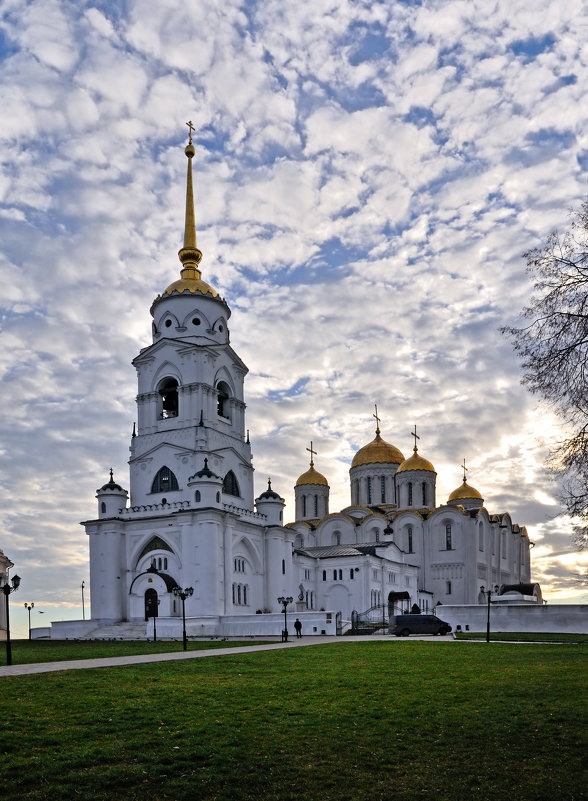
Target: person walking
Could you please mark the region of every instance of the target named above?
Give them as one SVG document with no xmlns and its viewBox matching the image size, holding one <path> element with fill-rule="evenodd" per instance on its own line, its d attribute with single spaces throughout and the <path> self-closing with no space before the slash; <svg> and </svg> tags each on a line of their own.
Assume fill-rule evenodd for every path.
<svg viewBox="0 0 588 801">
<path fill-rule="evenodd" d="M 296 636 L 297 638 L 301 638 L 302 636 L 301 631 L 302 633 L 302 625 L 301 621 L 297 618 L 295 621 L 294 626 L 296 632 Z"/>
</svg>

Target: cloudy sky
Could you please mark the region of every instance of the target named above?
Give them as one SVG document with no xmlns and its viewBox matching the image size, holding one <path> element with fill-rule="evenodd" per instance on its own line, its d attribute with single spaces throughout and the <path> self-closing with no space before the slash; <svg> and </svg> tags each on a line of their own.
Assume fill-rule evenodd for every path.
<svg viewBox="0 0 588 801">
<path fill-rule="evenodd" d="M 373 405 L 378 403 L 383 437 L 409 455 L 415 423 L 420 435 L 420 451 L 438 470 L 438 503 L 460 484 L 463 459 L 490 512 L 508 512 L 531 532 L 534 576 L 551 602 L 587 598 L 574 579 L 582 565 L 568 545 L 569 523 L 558 514 L 555 485 L 542 466 L 559 422 L 520 386 L 520 365 L 498 328 L 513 323 L 531 293 L 522 254 L 567 222 L 568 209 L 585 199 L 588 164 L 588 27 L 583 0 L 385 0 L 258 0 L 104 0 L 5 0 L 0 3 L 0 336 L 0 460 L 0 547 L 14 563 L 23 585 L 12 598 L 14 633 L 25 633 L 24 601 L 34 601 L 33 625 L 81 616 L 81 582 L 89 583 L 87 539 L 78 521 L 95 516 L 95 492 L 113 465 L 116 479 L 128 487 L 128 446 L 135 414 L 135 372 L 129 361 L 150 341 L 150 303 L 179 273 L 185 190 L 185 120 L 194 121 L 197 229 L 204 278 L 224 295 L 232 308 L 231 343 L 250 368 L 246 390 L 258 494 L 270 474 L 292 520 L 294 481 L 306 468 L 310 439 L 317 450 L 316 467 L 330 479 L 332 510 L 349 504 L 348 467 L 355 451 L 374 437 Z"/>
</svg>

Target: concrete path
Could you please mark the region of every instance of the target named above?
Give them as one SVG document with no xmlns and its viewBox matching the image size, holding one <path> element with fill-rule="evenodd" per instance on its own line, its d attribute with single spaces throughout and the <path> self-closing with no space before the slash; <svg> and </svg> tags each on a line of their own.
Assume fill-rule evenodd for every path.
<svg viewBox="0 0 588 801">
<path fill-rule="evenodd" d="M 300 639 L 292 639 L 287 643 L 278 642 L 270 644 L 259 645 L 253 644 L 244 646 L 186 651 L 126 656 L 39 663 L 5 666 L 0 667 L 0 677 L 29 675 L 50 672 L 96 668 L 116 667 L 141 664 L 234 655 L 238 654 L 338 643 L 375 641 L 400 644 L 411 640 L 424 640 L 449 643 L 454 642 L 453 637 L 436 637 L 428 635 L 405 638 L 374 636 L 348 636 L 336 638 L 331 636 L 304 637 Z"/>
</svg>

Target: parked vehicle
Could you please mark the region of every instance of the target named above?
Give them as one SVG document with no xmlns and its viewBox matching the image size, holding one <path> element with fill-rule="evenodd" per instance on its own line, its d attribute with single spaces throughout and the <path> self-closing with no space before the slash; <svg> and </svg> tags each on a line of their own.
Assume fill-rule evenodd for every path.
<svg viewBox="0 0 588 801">
<path fill-rule="evenodd" d="M 452 630 L 452 626 L 448 623 L 440 619 L 435 615 L 419 614 L 404 614 L 402 615 L 391 615 L 389 622 L 389 633 L 399 636 L 408 636 L 411 634 L 422 634 L 445 635 Z"/>
</svg>

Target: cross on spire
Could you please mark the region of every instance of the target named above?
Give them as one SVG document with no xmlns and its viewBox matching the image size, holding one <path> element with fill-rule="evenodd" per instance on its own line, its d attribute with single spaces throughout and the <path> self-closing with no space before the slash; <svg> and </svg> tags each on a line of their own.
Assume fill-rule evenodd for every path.
<svg viewBox="0 0 588 801">
<path fill-rule="evenodd" d="M 111 466 L 110 471 L 110 483 L 114 483 L 113 480 L 113 469 Z"/>
<path fill-rule="evenodd" d="M 371 415 L 375 418 L 377 424 L 376 433 L 378 436 L 380 433 L 380 429 L 379 427 L 380 419 L 378 415 L 377 404 L 375 404 L 375 414 Z"/>
<path fill-rule="evenodd" d="M 466 472 L 468 469 L 466 466 L 466 461 L 464 456 L 463 464 L 459 466 L 463 469 L 464 473 L 463 478 L 464 484 L 466 481 Z"/>
<path fill-rule="evenodd" d="M 192 144 L 192 132 L 196 130 L 192 123 L 191 119 L 190 121 L 185 124 L 189 127 L 189 144 Z"/>
<path fill-rule="evenodd" d="M 416 453 L 418 449 L 417 446 L 417 439 L 421 439 L 420 438 L 417 434 L 416 424 L 415 423 L 414 430 L 411 434 L 414 438 L 414 452 Z"/>
<path fill-rule="evenodd" d="M 318 455 L 318 454 L 313 448 L 313 443 L 311 440 L 310 444 L 310 448 L 306 448 L 306 450 L 310 452 L 311 456 L 310 463 L 310 468 L 314 467 L 313 455 Z"/>
</svg>

